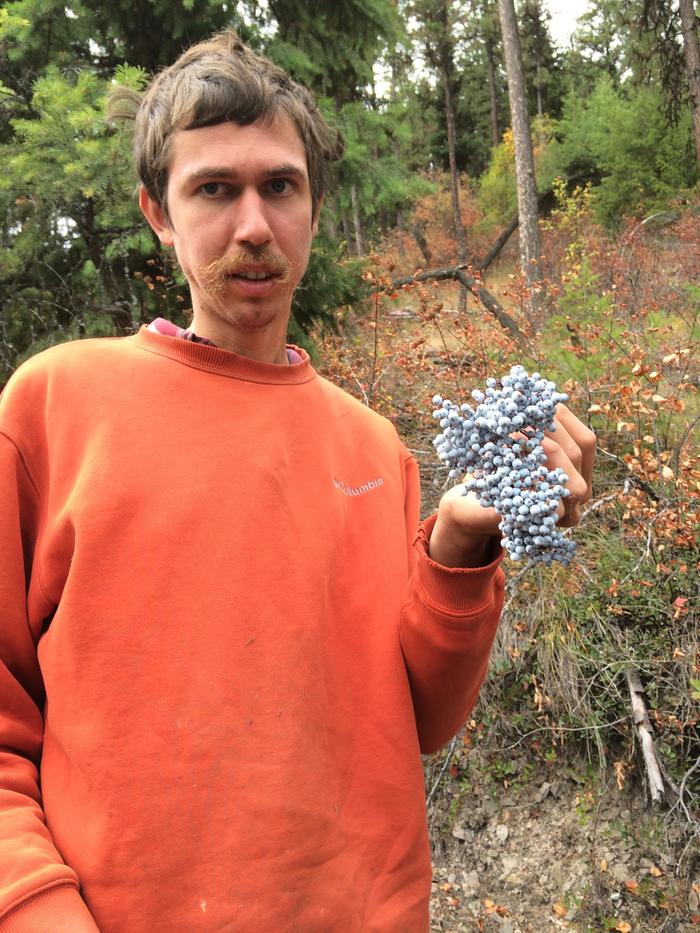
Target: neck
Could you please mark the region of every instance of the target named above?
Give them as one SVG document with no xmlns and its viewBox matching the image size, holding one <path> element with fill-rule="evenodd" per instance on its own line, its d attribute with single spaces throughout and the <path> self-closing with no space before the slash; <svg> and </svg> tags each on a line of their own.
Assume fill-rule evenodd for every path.
<svg viewBox="0 0 700 933">
<path fill-rule="evenodd" d="M 258 328 L 238 329 L 228 322 L 222 321 L 197 314 L 195 309 L 190 328 L 197 336 L 208 338 L 218 347 L 259 362 L 285 365 L 289 363 L 286 350 L 286 319 L 281 328 L 278 322 Z"/>
</svg>

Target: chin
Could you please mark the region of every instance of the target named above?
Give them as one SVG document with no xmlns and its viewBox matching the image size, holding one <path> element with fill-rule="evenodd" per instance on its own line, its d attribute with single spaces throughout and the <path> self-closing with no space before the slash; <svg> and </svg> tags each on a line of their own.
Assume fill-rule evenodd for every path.
<svg viewBox="0 0 700 933">
<path fill-rule="evenodd" d="M 223 322 L 241 332 L 259 332 L 267 329 L 279 321 L 281 316 L 280 312 L 258 309 L 246 310 L 232 309 L 221 316 Z"/>
</svg>

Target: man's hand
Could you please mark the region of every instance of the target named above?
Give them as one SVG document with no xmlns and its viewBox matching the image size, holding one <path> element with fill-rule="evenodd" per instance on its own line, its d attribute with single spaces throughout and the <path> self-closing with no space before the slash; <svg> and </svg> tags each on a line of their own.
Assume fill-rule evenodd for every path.
<svg viewBox="0 0 700 933">
<path fill-rule="evenodd" d="M 429 550 L 431 559 L 446 567 L 475 567 L 483 565 L 494 549 L 494 536 L 500 537 L 498 526 L 501 516 L 492 508 L 483 508 L 474 493 L 463 495 L 464 485 L 460 483 L 445 494 L 440 503 L 437 520 L 430 539 Z M 591 498 L 592 492 L 591 482 L 597 437 L 564 404 L 559 404 L 556 411 L 554 432 L 547 432 L 541 444 L 547 457 L 546 466 L 551 470 L 560 467 L 569 477 L 567 487 L 571 495 L 563 499 L 559 507 L 559 527 L 573 527 L 580 521 L 580 506 Z"/>
</svg>

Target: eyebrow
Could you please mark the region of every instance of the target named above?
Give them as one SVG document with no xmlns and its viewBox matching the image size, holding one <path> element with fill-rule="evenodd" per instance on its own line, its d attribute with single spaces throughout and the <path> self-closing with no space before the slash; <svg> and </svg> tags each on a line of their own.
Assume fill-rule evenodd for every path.
<svg viewBox="0 0 700 933">
<path fill-rule="evenodd" d="M 239 179 L 239 174 L 236 170 L 229 167 L 213 166 L 205 166 L 191 173 L 186 176 L 186 182 L 191 183 L 212 178 L 233 181 Z M 307 177 L 307 173 L 297 165 L 289 163 L 276 166 L 261 173 L 263 178 L 272 178 L 285 175 L 303 178 Z"/>
</svg>

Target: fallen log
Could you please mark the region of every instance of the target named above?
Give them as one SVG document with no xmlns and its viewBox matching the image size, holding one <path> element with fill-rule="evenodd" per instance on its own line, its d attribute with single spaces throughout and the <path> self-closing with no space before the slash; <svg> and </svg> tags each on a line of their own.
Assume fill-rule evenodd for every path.
<svg viewBox="0 0 700 933">
<path fill-rule="evenodd" d="M 519 225 L 519 219 L 517 214 L 504 229 L 495 242 L 487 254 L 476 266 L 478 272 L 484 272 L 498 256 L 512 235 Z"/>
<path fill-rule="evenodd" d="M 508 331 L 522 348 L 527 348 L 527 339 L 515 320 L 490 293 L 477 278 L 467 272 L 468 266 L 463 264 L 439 269 L 426 270 L 416 274 L 397 278 L 392 281 L 391 287 L 396 289 L 416 283 L 429 281 L 454 280 L 465 286 L 496 319 L 502 327 Z"/>
<path fill-rule="evenodd" d="M 523 349 L 527 348 L 527 340 L 517 323 L 488 291 L 480 281 L 466 271 L 470 268 L 482 273 L 493 263 L 519 225 L 517 214 L 503 230 L 485 257 L 479 262 L 427 270 L 413 275 L 399 277 L 392 281 L 392 287 L 397 288 L 417 282 L 455 279 L 465 286 L 514 338 Z M 545 211 L 554 201 L 554 188 L 550 187 L 538 195 L 538 212 Z M 430 256 L 429 246 L 421 227 L 416 226 L 412 232 L 424 256 L 427 260 Z M 565 179 L 569 188 L 594 179 L 589 175 L 580 175 Z"/>
</svg>

